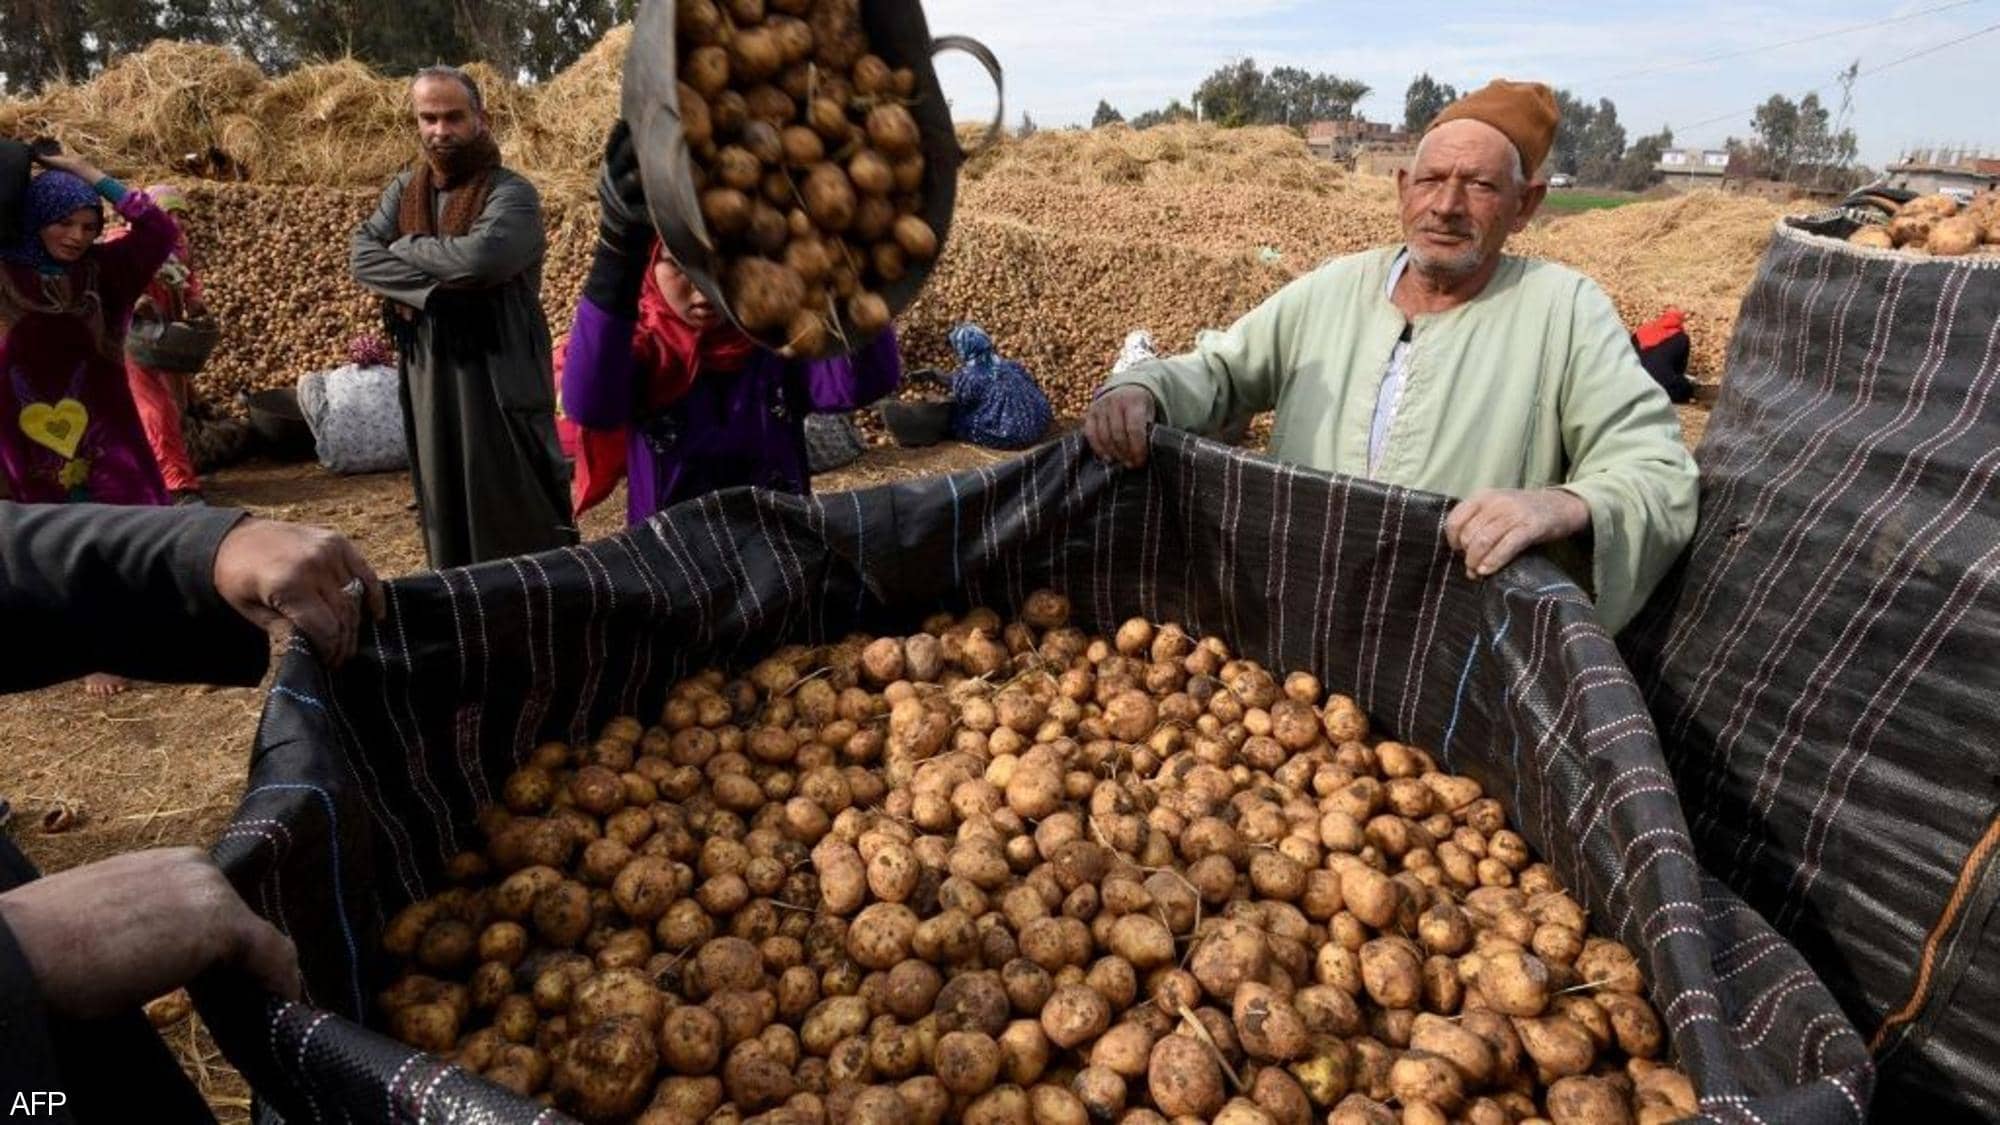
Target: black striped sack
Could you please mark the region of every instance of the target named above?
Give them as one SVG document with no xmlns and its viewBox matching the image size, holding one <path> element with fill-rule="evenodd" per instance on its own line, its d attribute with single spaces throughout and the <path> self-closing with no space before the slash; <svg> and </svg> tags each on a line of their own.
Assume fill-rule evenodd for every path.
<svg viewBox="0 0 2000 1125">
<path fill-rule="evenodd" d="M 806 499 L 738 490 L 677 507 L 646 525 L 587 547 L 392 582 L 389 614 L 359 658 L 332 678 L 304 652 L 287 657 L 268 702 L 246 799 L 216 853 L 246 898 L 298 940 L 310 990 L 305 1004 L 207 1012 L 232 1056 L 286 1121 L 531 1121 L 546 1113 L 362 1028 L 387 971 L 374 940 L 388 914 L 439 885 L 447 856 L 476 845 L 472 814 L 539 739 L 584 739 L 615 715 L 657 716 L 668 684 L 713 662 L 748 662 L 784 641 L 820 641 L 857 629 L 911 629 L 924 613 L 978 603 L 1009 610 L 1045 584 L 1069 593 L 1079 623 L 1106 634 L 1135 613 L 1223 636 L 1274 669 L 1309 669 L 1360 701 L 1383 729 L 1426 747 L 1503 798 L 1524 834 L 1592 908 L 1595 922 L 1642 951 L 1677 1051 L 1717 1122 L 1858 1121 L 1870 1095 L 1873 1071 L 1863 1043 L 1795 950 L 1696 865 L 1679 804 L 1639 691 L 1579 591 L 1552 564 L 1533 558 L 1487 584 L 1468 584 L 1443 543 L 1441 499 L 1283 467 L 1164 431 L 1144 472 L 1113 472 L 1086 455 L 1078 438 L 976 473 Z"/>
<path fill-rule="evenodd" d="M 1722 395 L 1701 450 L 1701 527 L 1686 560 L 1627 640 L 1661 733 L 1702 861 L 1802 950 L 1871 1044 L 1882 1070 L 1876 1105 L 1884 1121 L 2000 1119 L 2000 928 L 1993 925 L 2000 818 L 2000 498 L 2000 396 L 2000 258 L 1928 259 L 1852 248 L 1814 233 L 1847 234 L 1852 219 L 1781 226 L 1741 311 Z"/>
</svg>

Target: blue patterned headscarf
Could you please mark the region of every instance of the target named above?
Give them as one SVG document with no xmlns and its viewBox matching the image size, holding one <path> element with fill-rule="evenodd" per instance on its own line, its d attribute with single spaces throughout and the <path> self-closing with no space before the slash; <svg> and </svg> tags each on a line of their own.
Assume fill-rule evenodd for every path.
<svg viewBox="0 0 2000 1125">
<path fill-rule="evenodd" d="M 49 169 L 34 177 L 29 185 L 22 203 L 22 228 L 6 243 L 0 246 L 0 260 L 45 271 L 59 270 L 64 266 L 48 254 L 41 238 L 42 229 L 65 218 L 79 209 L 100 207 L 100 197 L 96 189 L 82 179 L 67 172 Z"/>
<path fill-rule="evenodd" d="M 948 337 L 949 344 L 960 358 L 961 363 L 969 365 L 985 362 L 992 357 L 994 350 L 993 342 L 985 331 L 977 325 L 969 323 L 962 323 L 951 330 Z"/>
</svg>

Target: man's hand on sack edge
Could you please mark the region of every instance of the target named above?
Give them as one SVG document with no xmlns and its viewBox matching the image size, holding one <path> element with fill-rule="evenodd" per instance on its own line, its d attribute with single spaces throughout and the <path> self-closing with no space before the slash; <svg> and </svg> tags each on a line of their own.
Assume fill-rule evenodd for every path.
<svg viewBox="0 0 2000 1125">
<path fill-rule="evenodd" d="M 1087 441 L 1098 457 L 1128 468 L 1140 468 L 1146 463 L 1148 449 L 1148 432 L 1156 417 L 1157 406 L 1151 393 L 1141 386 L 1129 385 L 1106 391 L 1092 403 L 1085 417 L 1084 430 Z"/>
<path fill-rule="evenodd" d="M 379 577 L 351 542 L 342 536 L 324 529 L 251 518 L 236 525 L 224 539 L 215 557 L 213 577 L 218 594 L 249 621 L 269 631 L 283 621 L 306 635 L 324 660 L 336 667 L 355 653 L 363 610 L 379 621 L 387 607 Z M 359 583 L 362 593 L 359 602 L 347 592 L 351 583 Z"/>
<path fill-rule="evenodd" d="M 1467 578 L 1475 580 L 1493 575 L 1531 547 L 1568 538 L 1590 529 L 1591 521 L 1588 505 L 1578 496 L 1559 487 L 1531 490 L 1484 490 L 1474 494 L 1453 508 L 1446 521 L 1446 537 L 1451 548 L 1465 556 Z"/>
</svg>

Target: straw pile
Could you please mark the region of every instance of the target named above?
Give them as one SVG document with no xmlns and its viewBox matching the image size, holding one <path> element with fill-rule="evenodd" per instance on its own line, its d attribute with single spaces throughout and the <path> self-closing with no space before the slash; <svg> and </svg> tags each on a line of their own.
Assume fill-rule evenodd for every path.
<svg viewBox="0 0 2000 1125">
<path fill-rule="evenodd" d="M 304 67 L 271 81 L 240 114 L 245 132 L 254 129 L 258 144 L 246 160 L 254 179 L 276 183 L 316 183 L 331 187 L 379 184 L 404 166 L 413 152 L 414 141 L 406 94 L 400 84 L 385 82 L 356 60 L 347 59 Z M 218 146 L 233 155 L 242 151 L 243 140 L 224 136 Z"/>
<path fill-rule="evenodd" d="M 355 188 L 378 185 L 405 165 L 415 151 L 405 80 L 381 76 L 353 58 L 308 65 L 272 79 L 229 48 L 161 41 L 122 59 L 88 83 L 54 86 L 33 98 L 0 102 L 0 136 L 50 136 L 95 159 L 114 174 L 135 179 L 191 173 L 229 180 Z M 464 67 L 480 85 L 498 139 L 509 163 L 552 190 L 574 192 L 586 185 L 616 110 L 626 30 L 620 27 L 566 71 L 540 86 L 521 86 L 483 62 Z"/>
<path fill-rule="evenodd" d="M 567 69 L 533 90 L 533 111 L 519 117 L 503 139 L 503 153 L 510 166 L 529 171 L 545 185 L 565 194 L 581 194 L 593 181 L 605 138 L 618 115 L 623 63 L 631 32 L 628 25 L 615 28 Z"/>
<path fill-rule="evenodd" d="M 1513 252 L 1560 261 L 1588 275 L 1607 290 L 1628 326 L 1643 324 L 1672 304 L 1686 312 L 1693 346 L 1689 367 L 1694 378 L 1713 381 L 1720 379 L 1740 304 L 1784 208 L 1760 199 L 1705 190 L 1664 200 L 1568 217 L 1529 230 L 1512 243 Z"/>
<path fill-rule="evenodd" d="M 1009 180 L 1076 185 L 1171 185 L 1211 188 L 1219 184 L 1249 184 L 1322 194 L 1338 185 L 1344 176 L 1335 165 L 1314 159 L 1293 131 L 1272 127 L 1225 130 L 1193 124 L 1173 124 L 1138 132 L 1121 124 L 1095 130 L 1044 131 L 977 153 L 967 164 L 964 175 L 970 181 Z M 976 140 L 984 131 L 968 130 L 963 140 Z"/>
<path fill-rule="evenodd" d="M 244 114 L 269 85 L 260 69 L 229 48 L 163 41 L 118 61 L 88 83 L 54 86 L 32 99 L 0 102 L 0 136 L 23 137 L 53 135 L 75 150 L 102 156 L 112 170 L 126 174 L 178 170 L 187 152 L 204 152 L 225 133 L 247 144 L 262 125 Z"/>
</svg>

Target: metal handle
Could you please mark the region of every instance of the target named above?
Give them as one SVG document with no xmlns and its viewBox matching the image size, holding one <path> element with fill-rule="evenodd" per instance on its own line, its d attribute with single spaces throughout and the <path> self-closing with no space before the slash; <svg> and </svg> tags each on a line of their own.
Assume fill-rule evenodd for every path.
<svg viewBox="0 0 2000 1125">
<path fill-rule="evenodd" d="M 986 70 L 996 86 L 996 112 L 995 117 L 984 138 L 969 151 L 961 145 L 961 152 L 968 157 L 995 144 L 1003 134 L 1005 117 L 1004 80 L 1001 65 L 991 50 L 977 40 L 962 36 L 943 36 L 932 40 L 932 58 L 948 51 L 959 51 L 969 55 Z"/>
</svg>

